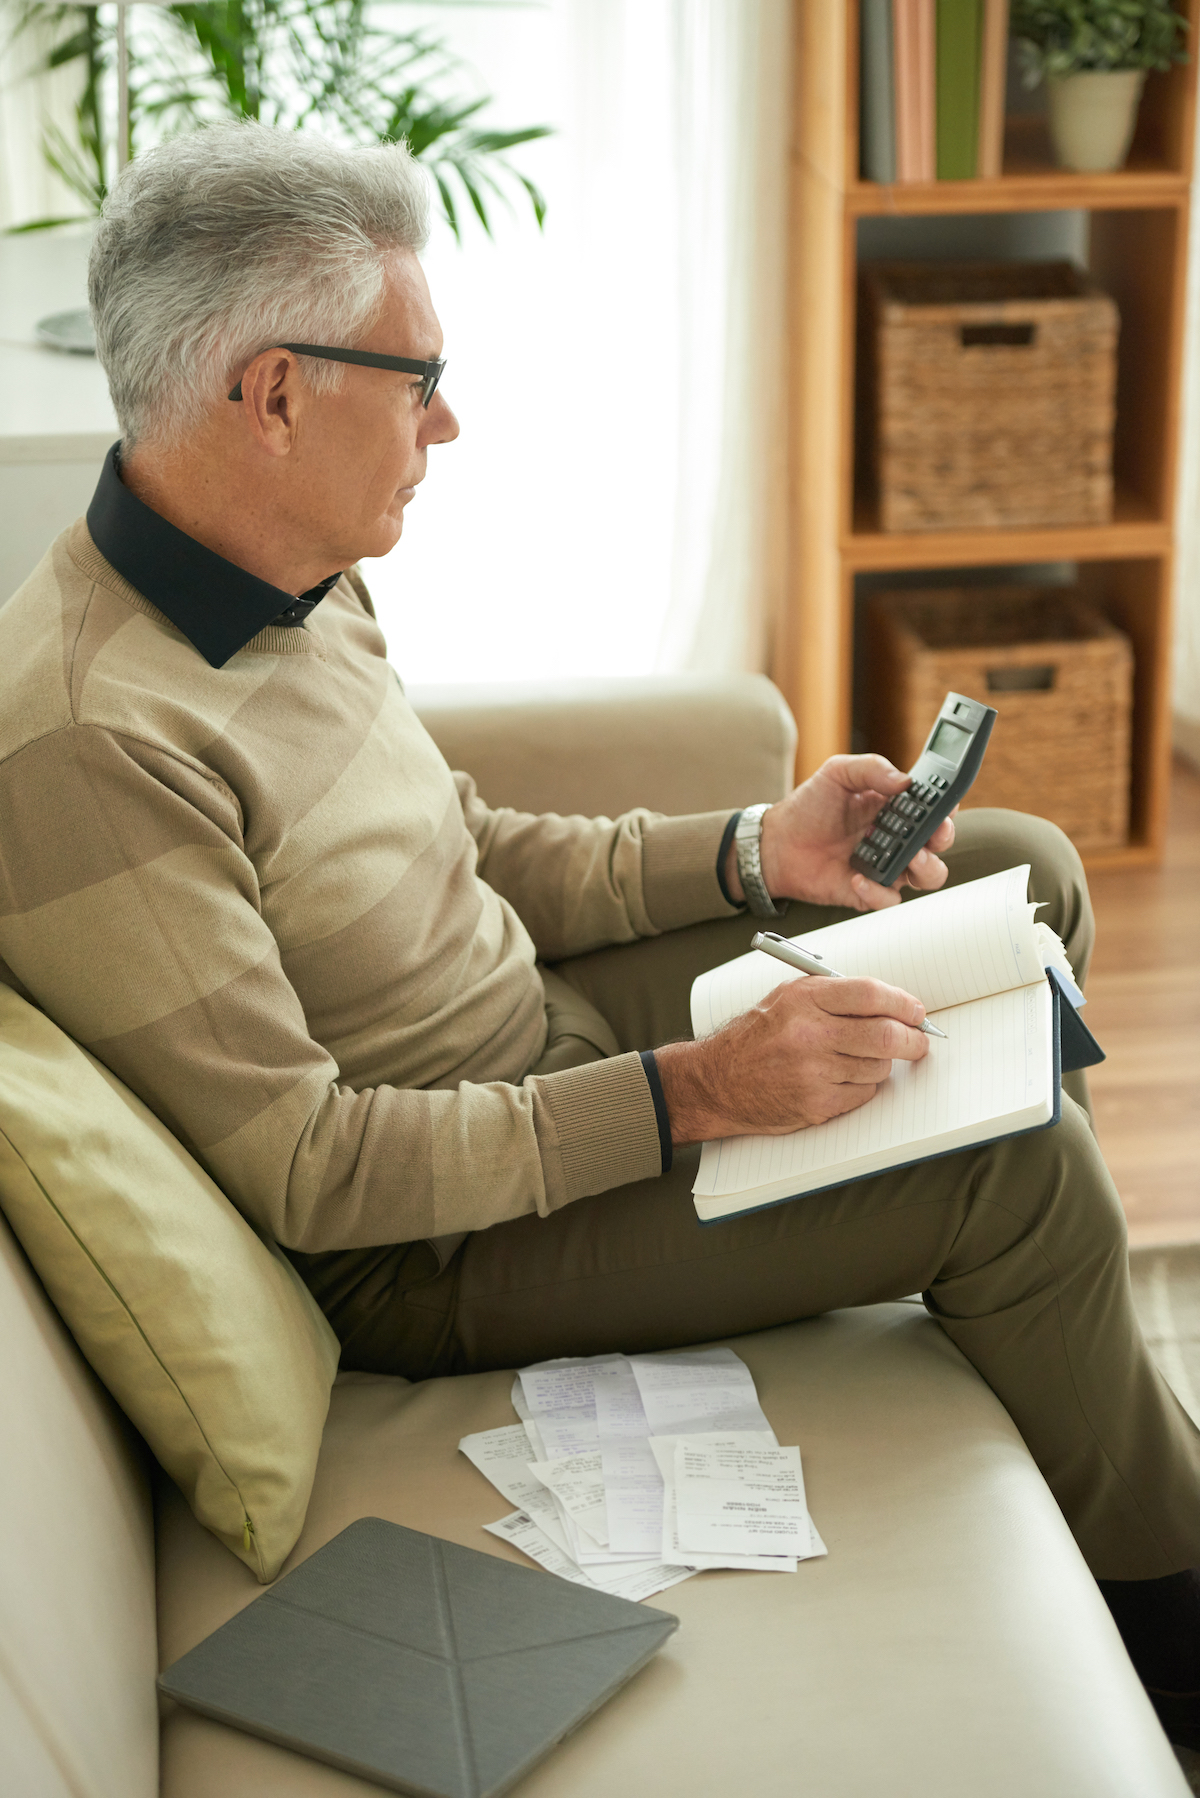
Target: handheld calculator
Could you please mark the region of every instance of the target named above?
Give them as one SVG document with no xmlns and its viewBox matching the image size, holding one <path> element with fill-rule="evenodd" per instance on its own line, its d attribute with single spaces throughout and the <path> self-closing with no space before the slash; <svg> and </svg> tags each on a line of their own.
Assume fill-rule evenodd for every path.
<svg viewBox="0 0 1200 1798">
<path fill-rule="evenodd" d="M 910 787 L 887 802 L 876 818 L 871 830 L 849 857 L 852 869 L 883 885 L 890 885 L 969 789 L 977 775 L 997 713 L 995 709 L 953 691 L 947 695 L 923 749 L 910 772 Z"/>
</svg>

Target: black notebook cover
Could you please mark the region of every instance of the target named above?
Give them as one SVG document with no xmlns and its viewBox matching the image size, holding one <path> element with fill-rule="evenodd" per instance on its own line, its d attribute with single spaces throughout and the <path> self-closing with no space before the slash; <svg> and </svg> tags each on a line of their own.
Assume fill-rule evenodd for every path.
<svg viewBox="0 0 1200 1798">
<path fill-rule="evenodd" d="M 1057 970 L 1052 967 L 1046 970 L 1047 978 L 1058 999 L 1061 1057 L 1061 1073 L 1068 1073 L 1097 1065 L 1107 1059 L 1104 1052 L 1080 1016 Z"/>
<path fill-rule="evenodd" d="M 639 1669 L 679 1625 L 675 1617 L 372 1517 L 353 1524 L 159 1676 L 159 1690 L 197 1711 L 394 1789 L 426 1798 L 491 1798 L 506 1791 Z"/>
</svg>

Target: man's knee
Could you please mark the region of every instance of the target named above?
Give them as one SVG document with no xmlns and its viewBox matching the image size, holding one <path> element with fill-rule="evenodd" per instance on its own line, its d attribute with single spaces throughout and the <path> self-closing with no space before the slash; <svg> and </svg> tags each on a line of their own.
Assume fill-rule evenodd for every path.
<svg viewBox="0 0 1200 1798">
<path fill-rule="evenodd" d="M 1002 1288 L 1015 1279 L 1014 1292 L 1025 1292 L 1029 1283 L 1042 1286 L 1103 1269 L 1127 1256 L 1126 1224 L 1121 1204 L 1083 1110 L 1064 1095 L 1060 1123 L 1052 1128 L 1002 1140 L 983 1152 L 971 1178 L 972 1192 L 966 1216 L 938 1284 L 995 1269 Z"/>
<path fill-rule="evenodd" d="M 1127 1256 L 1127 1227 L 1123 1208 L 1084 1110 L 1064 1094 L 1059 1125 L 1012 1140 L 1009 1178 L 1014 1198 L 1023 1189 L 1025 1197 L 1018 1202 L 1031 1220 L 1033 1237 L 1061 1274 L 1070 1265 Z"/>
</svg>

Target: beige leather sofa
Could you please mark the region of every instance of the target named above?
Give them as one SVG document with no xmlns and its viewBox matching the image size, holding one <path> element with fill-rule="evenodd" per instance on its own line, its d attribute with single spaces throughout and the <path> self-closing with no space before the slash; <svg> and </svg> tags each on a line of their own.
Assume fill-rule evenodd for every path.
<svg viewBox="0 0 1200 1798">
<path fill-rule="evenodd" d="M 682 1626 L 658 1658 L 524 1782 L 523 1798 L 729 1798 L 752 1792 L 759 1798 L 1178 1798 L 1187 1788 L 1070 1535 L 1007 1414 L 916 1303 L 899 1303 L 825 1317 L 737 1341 L 781 1441 L 801 1444 L 812 1512 L 830 1553 L 791 1576 L 707 1573 L 650 1601 L 679 1614 Z M 154 1674 L 260 1592 L 250 1572 L 193 1521 L 85 1365 L 2 1221 L 0 1228 L 0 1790 L 9 1798 L 333 1798 L 378 1788 L 175 1709 L 158 1716 Z M 638 801 L 677 811 L 768 798 L 782 790 L 791 753 L 791 722 L 765 681 L 630 683 L 497 699 L 427 691 L 417 703 L 453 763 L 471 768 L 491 801 L 611 811 Z M 462 1434 L 512 1421 L 507 1374 L 414 1384 L 366 1375 L 338 1378 L 306 1526 L 289 1567 L 360 1515 L 382 1516 L 494 1554 L 520 1558 L 480 1528 L 509 1508 L 455 1449 Z"/>
</svg>

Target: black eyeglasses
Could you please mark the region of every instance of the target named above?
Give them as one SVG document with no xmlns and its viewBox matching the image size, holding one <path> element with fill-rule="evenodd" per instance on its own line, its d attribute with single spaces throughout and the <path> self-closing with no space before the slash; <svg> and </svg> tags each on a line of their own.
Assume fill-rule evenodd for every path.
<svg viewBox="0 0 1200 1798">
<path fill-rule="evenodd" d="M 418 360 L 369 352 L 298 343 L 286 343 L 276 346 L 295 353 L 346 363 L 422 375 L 422 404 L 428 408 L 446 364 L 444 360 Z M 240 379 L 227 397 L 232 401 L 241 401 L 243 397 Z"/>
</svg>

